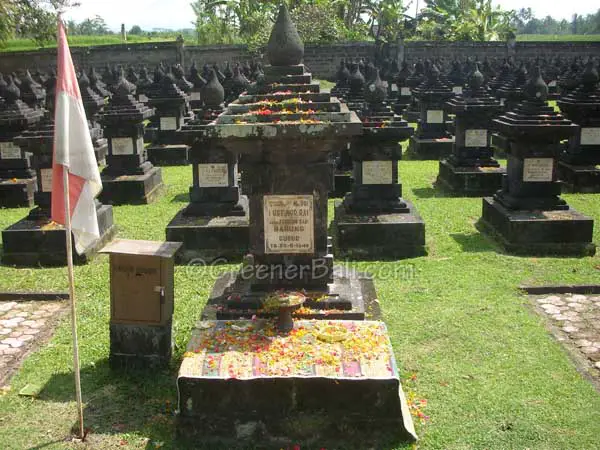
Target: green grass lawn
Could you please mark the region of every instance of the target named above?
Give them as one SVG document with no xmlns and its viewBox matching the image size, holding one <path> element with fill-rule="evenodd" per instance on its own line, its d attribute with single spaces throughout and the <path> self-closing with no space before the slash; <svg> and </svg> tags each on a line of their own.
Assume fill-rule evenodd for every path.
<svg viewBox="0 0 600 450">
<path fill-rule="evenodd" d="M 560 34 L 518 34 L 517 37 L 517 41 L 563 41 L 561 42 L 570 41 L 600 41 L 600 34 L 583 35 L 575 34 L 564 35 Z"/>
<path fill-rule="evenodd" d="M 598 449 L 600 432 L 600 395 L 576 370 L 561 347 L 546 331 L 543 320 L 530 309 L 527 299 L 516 288 L 522 284 L 598 283 L 600 258 L 524 258 L 505 255 L 473 226 L 481 212 L 481 199 L 444 197 L 430 187 L 437 174 L 437 162 L 406 161 L 399 163 L 405 197 L 413 201 L 426 223 L 428 256 L 405 261 L 351 264 L 375 275 L 378 294 L 397 357 L 406 393 L 428 403 L 422 410 L 430 419 L 416 422 L 420 441 L 414 448 L 431 449 Z M 215 270 L 199 267 L 176 267 L 176 304 L 173 327 L 176 349 L 170 370 L 130 374 L 114 373 L 107 367 L 108 347 L 109 292 L 107 256 L 101 256 L 90 264 L 76 268 L 83 393 L 87 426 L 91 428 L 89 448 L 183 448 L 174 441 L 175 375 L 194 322 L 198 319 L 218 271 L 230 270 L 235 266 L 223 266 Z M 3 449 L 60 448 L 72 446 L 64 441 L 77 419 L 73 389 L 70 322 L 66 316 L 49 345 L 28 357 L 19 373 L 12 380 L 11 390 L 0 399 L 0 440 Z M 180 208 L 191 181 L 190 167 L 162 169 L 168 192 L 153 205 L 115 207 L 115 220 L 119 227 L 119 237 L 163 240 L 165 226 Z M 0 290 L 66 290 L 66 269 L 14 269 L 0 266 Z M 564 195 L 573 207 L 600 221 L 600 195 Z M 45 388 L 37 400 L 18 397 L 17 392 L 27 383 L 41 384 Z M 0 210 L 0 229 L 22 218 L 28 210 Z M 594 238 L 600 243 L 600 226 L 596 224 Z M 373 445 L 358 442 L 356 448 L 364 449 Z M 331 448 L 353 448 L 349 443 L 344 443 Z M 405 447 L 374 445 L 376 449 Z"/>
</svg>

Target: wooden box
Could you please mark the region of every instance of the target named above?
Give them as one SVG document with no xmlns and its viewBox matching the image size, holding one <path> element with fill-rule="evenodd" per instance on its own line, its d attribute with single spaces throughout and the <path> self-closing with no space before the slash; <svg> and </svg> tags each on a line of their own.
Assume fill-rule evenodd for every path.
<svg viewBox="0 0 600 450">
<path fill-rule="evenodd" d="M 149 325 L 163 325 L 170 323 L 174 308 L 174 255 L 182 244 L 177 242 L 163 242 L 116 239 L 107 246 L 100 252 L 110 254 L 110 273 L 111 323 Z"/>
</svg>

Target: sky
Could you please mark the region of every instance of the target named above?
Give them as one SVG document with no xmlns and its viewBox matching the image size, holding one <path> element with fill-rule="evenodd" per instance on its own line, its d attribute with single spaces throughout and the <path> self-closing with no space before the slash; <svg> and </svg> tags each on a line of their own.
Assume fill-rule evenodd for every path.
<svg viewBox="0 0 600 450">
<path fill-rule="evenodd" d="M 194 14 L 190 4 L 192 0 L 78 0 L 81 5 L 65 15 L 65 19 L 72 19 L 78 22 L 97 15 L 101 16 L 106 22 L 109 28 L 115 31 L 120 30 L 121 23 L 125 24 L 127 31 L 134 25 L 138 25 L 145 30 L 151 30 L 155 28 L 169 28 L 174 29 L 193 28 Z M 600 7 L 600 1 L 594 0 L 494 0 L 495 4 L 501 5 L 505 9 L 515 9 L 531 7 L 536 17 L 543 17 L 550 15 L 557 19 L 570 19 L 574 13 L 583 14 L 595 13 Z M 420 5 L 424 5 L 424 0 L 419 0 Z M 413 7 L 417 3 L 413 0 Z"/>
</svg>

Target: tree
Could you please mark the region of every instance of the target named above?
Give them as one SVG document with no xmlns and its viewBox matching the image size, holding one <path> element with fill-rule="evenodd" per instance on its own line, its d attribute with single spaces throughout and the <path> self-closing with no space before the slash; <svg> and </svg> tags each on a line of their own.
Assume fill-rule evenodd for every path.
<svg viewBox="0 0 600 450">
<path fill-rule="evenodd" d="M 140 35 L 144 34 L 144 33 L 140 26 L 136 25 L 135 25 L 129 30 L 128 34 L 133 35 Z"/>
<path fill-rule="evenodd" d="M 69 0 L 0 0 L 0 44 L 16 36 L 30 38 L 40 45 L 52 40 L 56 35 L 56 30 L 57 12 L 79 5 Z"/>
<path fill-rule="evenodd" d="M 81 22 L 78 27 L 80 35 L 102 35 L 111 34 L 103 18 L 97 15 L 92 18 L 88 18 Z"/>
<path fill-rule="evenodd" d="M 498 6 L 493 8 L 491 0 L 427 0 L 427 6 L 421 13 L 419 20 L 419 31 L 424 38 L 436 40 L 458 40 L 479 41 L 504 40 L 514 29 L 516 12 L 503 10 Z"/>
</svg>

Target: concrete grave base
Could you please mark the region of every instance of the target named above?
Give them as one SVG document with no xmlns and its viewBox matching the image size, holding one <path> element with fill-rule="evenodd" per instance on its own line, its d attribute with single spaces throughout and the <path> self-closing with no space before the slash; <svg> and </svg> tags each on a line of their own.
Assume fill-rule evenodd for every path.
<svg viewBox="0 0 600 450">
<path fill-rule="evenodd" d="M 330 198 L 342 198 L 349 192 L 351 192 L 354 183 L 354 179 L 351 173 L 345 173 L 342 172 L 334 174 L 334 186 L 333 190 L 329 195 Z"/>
<path fill-rule="evenodd" d="M 130 324 L 110 323 L 110 345 L 109 364 L 112 369 L 130 369 L 168 367 L 172 353 L 172 324 L 158 325 Z"/>
<path fill-rule="evenodd" d="M 66 243 L 64 227 L 50 223 L 41 223 L 25 218 L 2 231 L 3 252 L 2 259 L 3 264 L 22 266 L 63 266 L 67 265 L 66 256 Z M 116 228 L 113 222 L 113 213 L 112 206 L 102 205 L 97 211 L 99 229 L 101 238 L 80 255 L 73 251 L 74 262 L 78 264 L 87 263 L 95 254 L 99 250 L 116 235 Z"/>
<path fill-rule="evenodd" d="M 198 437 L 239 443 L 244 441 L 266 443 L 288 439 L 308 445 L 312 439 L 321 440 L 341 432 L 347 426 L 363 428 L 369 432 L 389 433 L 409 441 L 417 440 L 414 426 L 401 385 L 394 354 L 383 322 L 361 321 L 296 321 L 293 329 L 288 335 L 279 335 L 269 320 L 250 321 L 201 321 L 194 328 L 177 378 L 178 402 L 177 437 Z M 342 341 L 330 342 L 322 337 L 327 329 L 346 330 Z M 370 348 L 368 354 L 360 350 L 353 350 L 353 342 L 358 340 Z M 274 348 L 282 348 L 272 363 L 265 364 Z M 376 337 L 373 342 L 365 343 L 367 337 Z M 219 346 L 222 340 L 230 343 L 226 346 Z"/>
<path fill-rule="evenodd" d="M 240 216 L 206 217 L 197 217 L 184 214 L 187 207 L 177 213 L 177 214 L 166 227 L 166 240 L 184 243 L 176 255 L 177 263 L 203 262 L 208 263 L 215 261 L 239 261 L 248 252 L 249 238 L 249 226 L 247 208 L 245 214 Z"/>
<path fill-rule="evenodd" d="M 151 203 L 156 200 L 164 186 L 162 178 L 162 172 L 160 167 L 153 167 L 149 171 L 142 175 L 125 175 L 114 177 L 103 175 L 102 178 L 103 189 L 99 197 L 100 201 L 105 204 L 121 205 L 122 204 L 146 204 Z"/>
<path fill-rule="evenodd" d="M 37 179 L 35 178 L 26 178 L 10 180 L 11 179 L 0 180 L 0 208 L 32 207 L 34 202 L 34 193 L 37 189 Z"/>
<path fill-rule="evenodd" d="M 412 203 L 406 201 L 408 213 L 378 214 L 369 215 L 348 213 L 341 202 L 336 202 L 334 219 L 332 225 L 334 232 L 334 246 L 336 256 L 354 259 L 366 259 L 370 260 L 385 259 L 397 259 L 421 256 L 426 255 L 425 242 L 425 224 Z"/>
<path fill-rule="evenodd" d="M 496 238 L 509 253 L 528 255 L 561 255 L 590 256 L 595 254 L 595 245 L 592 241 L 593 219 L 572 209 L 557 211 L 515 211 L 507 209 L 491 197 L 485 197 L 483 201 L 482 217 L 479 222 L 483 229 Z"/>
<path fill-rule="evenodd" d="M 370 276 L 355 271 L 347 267 L 335 266 L 333 274 L 333 282 L 328 285 L 327 291 L 316 291 L 306 290 L 307 299 L 303 308 L 295 313 L 295 317 L 307 319 L 327 319 L 360 320 L 370 317 L 380 317 L 379 307 L 373 282 Z M 275 314 L 260 311 L 264 298 L 272 292 L 252 290 L 251 281 L 241 272 L 227 272 L 218 278 L 203 313 L 203 318 L 231 319 L 250 318 L 256 315 L 263 317 L 269 317 Z"/>
<path fill-rule="evenodd" d="M 189 146 L 185 145 L 160 145 L 156 146 L 150 146 L 146 148 L 148 160 L 155 166 L 174 166 L 189 165 L 188 153 L 189 151 Z"/>
<path fill-rule="evenodd" d="M 442 160 L 439 164 L 439 173 L 435 184 L 446 191 L 459 196 L 471 196 L 475 197 L 488 195 L 492 195 L 502 187 L 502 179 L 506 171 L 503 167 L 461 167 L 455 166 L 446 160 Z"/>
<path fill-rule="evenodd" d="M 558 162 L 558 178 L 563 182 L 563 186 L 567 192 L 580 193 L 600 193 L 600 166 L 583 166 L 573 165 L 563 162 Z"/>
<path fill-rule="evenodd" d="M 420 160 L 439 160 L 451 154 L 454 143 L 454 137 L 450 138 L 434 139 L 424 139 L 413 136 L 410 137 L 407 152 L 409 159 Z"/>
</svg>

